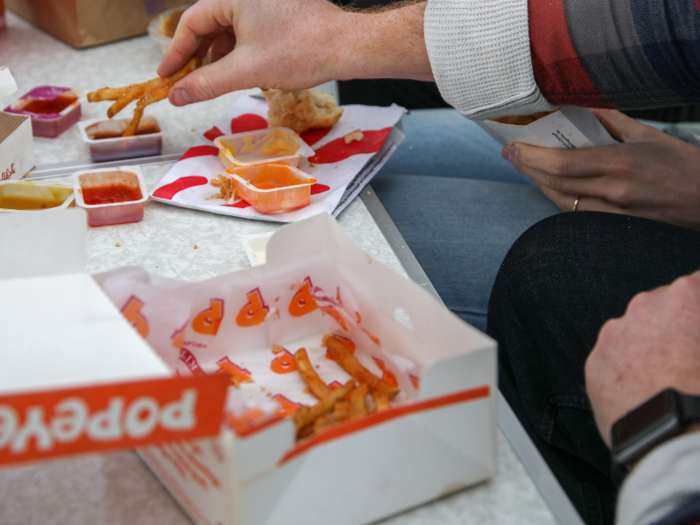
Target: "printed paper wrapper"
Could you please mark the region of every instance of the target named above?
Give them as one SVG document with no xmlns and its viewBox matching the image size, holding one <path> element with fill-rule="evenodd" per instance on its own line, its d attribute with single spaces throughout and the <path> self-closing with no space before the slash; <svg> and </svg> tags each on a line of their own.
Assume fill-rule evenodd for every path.
<svg viewBox="0 0 700 525">
<path fill-rule="evenodd" d="M 197 283 L 184 283 L 149 274 L 142 269 L 126 268 L 95 276 L 103 289 L 162 359 L 180 374 L 224 373 L 240 388 L 229 396 L 229 408 L 235 420 L 254 407 L 260 416 L 289 415 L 301 404 L 312 405 L 317 402 L 296 370 L 293 355 L 299 348 L 306 348 L 311 362 L 323 380 L 332 388 L 343 384 L 351 378 L 329 356 L 321 345 L 323 334 L 332 333 L 342 337 L 363 365 L 388 383 L 402 389 L 395 404 L 418 400 L 420 396 L 420 379 L 425 368 L 434 361 L 460 352 L 460 344 L 483 336 L 448 312 L 422 289 L 374 261 L 351 242 L 333 219 L 325 214 L 300 223 L 294 230 L 288 226 L 275 233 L 268 246 L 268 262 L 264 265 Z M 277 344 L 285 350 L 275 353 L 271 348 Z M 371 276 L 363 270 L 371 265 Z M 403 309 L 397 318 L 396 307 Z"/>
<path fill-rule="evenodd" d="M 489 120 L 476 123 L 503 146 L 516 142 L 545 147 L 573 149 L 612 145 L 617 143 L 600 123 L 589 109 L 571 106 L 563 106 L 558 110 L 528 125 L 523 126 L 519 125 L 505 124 Z"/>
<path fill-rule="evenodd" d="M 221 199 L 209 199 L 219 191 L 208 182 L 226 171 L 217 157 L 218 150 L 213 141 L 220 136 L 269 127 L 266 120 L 268 101 L 243 96 L 217 121 L 215 126 L 203 134 L 153 189 L 150 197 L 161 202 L 221 214 L 275 222 L 293 222 L 324 212 L 337 216 L 352 200 L 386 162 L 404 138 L 400 119 L 405 110 L 399 106 L 375 107 L 356 105 L 346 106 L 339 122 L 330 128 L 311 130 L 300 136 L 316 152 L 313 157 L 301 161 L 299 167 L 318 181 L 311 187 L 311 201 L 308 206 L 296 210 L 266 214 L 260 213 L 243 200 L 227 203 Z M 363 139 L 346 144 L 344 136 L 358 128 L 363 132 Z"/>
</svg>

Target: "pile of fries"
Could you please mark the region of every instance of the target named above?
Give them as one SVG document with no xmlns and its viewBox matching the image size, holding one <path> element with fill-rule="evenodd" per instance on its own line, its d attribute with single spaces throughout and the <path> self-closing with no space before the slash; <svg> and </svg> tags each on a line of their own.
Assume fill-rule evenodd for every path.
<svg viewBox="0 0 700 525">
<path fill-rule="evenodd" d="M 179 80 L 200 66 L 200 60 L 196 58 L 191 58 L 184 67 L 167 77 L 159 77 L 140 84 L 134 84 L 120 88 L 103 88 L 87 94 L 88 102 L 115 101 L 107 112 L 107 116 L 111 119 L 131 102 L 138 99 L 132 119 L 122 136 L 126 137 L 134 135 L 141 119 L 146 106 L 167 98 L 171 87 Z"/>
<path fill-rule="evenodd" d="M 314 406 L 301 406 L 294 412 L 293 417 L 296 425 L 297 439 L 302 439 L 331 425 L 366 415 L 374 411 L 379 412 L 390 408 L 390 400 L 395 398 L 399 393 L 399 389 L 388 384 L 365 368 L 348 349 L 340 338 L 327 334 L 322 342 L 330 355 L 353 379 L 348 381 L 341 387 L 334 390 L 328 387 L 315 371 L 309 360 L 307 352 L 304 348 L 298 350 L 293 356 L 299 373 L 308 386 L 310 393 L 320 401 Z M 373 407 L 367 407 L 367 395 L 373 398 Z"/>
<path fill-rule="evenodd" d="M 525 116 L 510 116 L 493 119 L 493 121 L 505 124 L 518 125 L 527 125 L 532 123 L 554 112 L 553 110 L 548 112 L 540 112 Z"/>
</svg>

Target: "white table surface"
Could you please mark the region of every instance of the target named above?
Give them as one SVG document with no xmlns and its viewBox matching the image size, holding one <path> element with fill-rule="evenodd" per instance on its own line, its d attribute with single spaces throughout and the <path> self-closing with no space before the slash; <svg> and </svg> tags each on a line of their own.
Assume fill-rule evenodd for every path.
<svg viewBox="0 0 700 525">
<path fill-rule="evenodd" d="M 10 468 L 0 468 L 0 523 L 4 525 L 102 524 L 157 525 L 190 525 L 189 519 L 136 455 L 130 452 L 86 456 Z M 169 277 L 197 281 L 250 266 L 240 241 L 245 236 L 274 230 L 277 225 L 183 209 L 151 201 L 146 203 L 144 220 L 140 223 L 88 229 L 86 271 L 93 273 L 134 264 Z M 35 86 L 48 84 L 90 90 L 106 86 L 116 87 L 152 78 L 162 56 L 160 46 L 145 36 L 91 49 L 78 51 L 40 31 L 8 11 L 7 28 L 0 37 L 0 65 L 9 65 L 18 83 L 19 91 L 1 102 L 3 108 Z M 458 524 L 549 525 L 556 521 L 504 436 L 498 432 L 498 475 L 486 482 L 384 521 L 388 525 Z M 173 108 L 167 101 L 148 107 L 147 113 L 155 114 L 165 121 L 164 153 L 185 150 L 200 133 L 211 127 L 217 116 L 244 93 L 239 92 L 185 108 Z M 357 198 L 337 219 L 354 241 L 379 261 L 405 275 L 404 269 L 361 200 Z M 56 139 L 35 138 L 36 166 L 90 158 L 75 125 Z M 156 164 L 143 167 L 149 190 L 164 175 L 172 164 Z M 102 117 L 110 103 L 83 104 L 83 119 Z M 56 179 L 68 185 L 68 178 Z"/>
</svg>

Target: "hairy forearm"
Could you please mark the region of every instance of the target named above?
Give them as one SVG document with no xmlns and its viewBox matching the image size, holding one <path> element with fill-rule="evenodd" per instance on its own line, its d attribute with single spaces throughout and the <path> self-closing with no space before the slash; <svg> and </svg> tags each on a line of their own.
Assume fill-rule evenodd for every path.
<svg viewBox="0 0 700 525">
<path fill-rule="evenodd" d="M 427 53 L 423 31 L 423 19 L 426 3 L 409 1 L 388 9 L 382 9 L 362 11 L 356 10 L 346 10 L 340 18 L 338 27 L 339 35 L 336 42 L 341 59 L 336 71 L 336 79 L 343 80 L 361 78 L 399 78 L 428 81 L 434 80 Z"/>
</svg>

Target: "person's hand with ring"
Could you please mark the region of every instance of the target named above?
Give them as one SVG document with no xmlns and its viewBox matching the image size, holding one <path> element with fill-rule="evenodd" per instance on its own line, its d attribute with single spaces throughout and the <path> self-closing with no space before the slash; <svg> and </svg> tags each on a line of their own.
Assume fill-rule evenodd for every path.
<svg viewBox="0 0 700 525">
<path fill-rule="evenodd" d="M 700 230 L 700 148 L 677 139 L 614 110 L 591 109 L 607 131 L 621 144 L 592 148 L 571 150 L 539 147 L 520 143 L 511 144 L 503 149 L 503 156 L 514 164 L 515 168 L 532 178 L 543 193 L 563 211 L 600 211 L 638 216 Z"/>
</svg>

